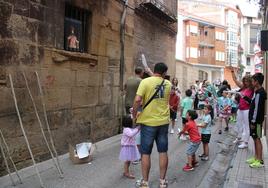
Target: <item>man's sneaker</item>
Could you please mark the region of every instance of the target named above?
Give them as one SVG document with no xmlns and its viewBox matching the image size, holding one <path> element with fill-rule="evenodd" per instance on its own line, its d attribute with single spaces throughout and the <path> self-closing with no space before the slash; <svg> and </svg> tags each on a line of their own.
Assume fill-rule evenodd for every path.
<svg viewBox="0 0 268 188">
<path fill-rule="evenodd" d="M 170 134 L 174 134 L 174 129 L 171 129 Z"/>
<path fill-rule="evenodd" d="M 187 164 L 183 167 L 183 171 L 193 171 L 195 169 L 192 167 L 188 165 L 190 164 Z"/>
<path fill-rule="evenodd" d="M 225 127 L 224 131 L 228 131 L 229 129 L 229 127 Z"/>
<path fill-rule="evenodd" d="M 244 142 L 237 147 L 240 149 L 248 148 L 248 144 Z"/>
<path fill-rule="evenodd" d="M 133 161 L 132 164 L 135 165 L 139 164 L 140 162 L 140 160 L 135 160 L 137 161 Z"/>
<path fill-rule="evenodd" d="M 260 160 L 255 160 L 255 162 L 251 163 L 249 166 L 252 168 L 259 168 L 264 167 L 264 163 L 263 165 Z"/>
<path fill-rule="evenodd" d="M 200 154 L 198 155 L 200 158 L 204 156 L 204 154 Z"/>
<path fill-rule="evenodd" d="M 149 188 L 149 186 L 148 182 L 147 182 L 142 179 L 141 180 L 137 180 L 135 184 L 136 188 Z"/>
<path fill-rule="evenodd" d="M 205 156 L 201 157 L 201 160 L 204 161 L 208 161 L 209 159 L 209 157 L 208 156 Z"/>
<path fill-rule="evenodd" d="M 246 163 L 251 164 L 255 162 L 256 161 L 255 157 L 252 157 L 248 159 L 247 158 Z"/>
<path fill-rule="evenodd" d="M 167 188 L 168 186 L 168 181 L 165 179 L 159 179 L 160 182 L 159 185 L 160 188 Z"/>
</svg>

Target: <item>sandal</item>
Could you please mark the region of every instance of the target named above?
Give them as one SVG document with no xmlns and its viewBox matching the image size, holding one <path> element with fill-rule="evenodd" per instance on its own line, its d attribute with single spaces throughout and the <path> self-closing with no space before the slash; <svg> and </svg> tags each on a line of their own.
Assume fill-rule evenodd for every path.
<svg viewBox="0 0 268 188">
<path fill-rule="evenodd" d="M 160 179 L 160 182 L 159 187 L 162 188 L 167 188 L 168 186 L 168 181 L 165 179 Z"/>
<path fill-rule="evenodd" d="M 129 179 L 135 179 L 135 176 L 131 174 L 127 173 L 123 173 L 123 176 Z"/>
<path fill-rule="evenodd" d="M 142 179 L 138 180 L 137 180 L 135 184 L 135 187 L 138 188 L 149 188 L 149 186 L 148 182 L 146 182 Z"/>
</svg>

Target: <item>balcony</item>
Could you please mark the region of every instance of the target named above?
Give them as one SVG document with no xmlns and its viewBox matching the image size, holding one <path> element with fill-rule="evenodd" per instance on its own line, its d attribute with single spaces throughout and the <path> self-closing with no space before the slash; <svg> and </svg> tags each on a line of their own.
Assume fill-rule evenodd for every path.
<svg viewBox="0 0 268 188">
<path fill-rule="evenodd" d="M 202 56 L 198 58 L 198 60 L 199 64 L 203 64 L 214 65 L 215 63 L 215 57 L 208 57 Z"/>
<path fill-rule="evenodd" d="M 207 43 L 206 41 L 199 41 L 199 46 L 202 47 L 214 48 L 214 44 Z"/>
<path fill-rule="evenodd" d="M 146 12 L 151 14 L 155 17 L 170 24 L 177 22 L 176 13 L 176 9 L 175 11 L 171 11 L 162 1 L 158 0 L 138 0 L 137 3 L 136 9 L 140 10 L 141 11 Z"/>
<path fill-rule="evenodd" d="M 202 47 L 214 48 L 215 46 L 215 36 L 214 32 L 215 33 L 214 29 L 212 29 L 208 27 L 205 27 L 208 29 L 204 29 L 204 27 L 199 27 L 199 46 Z"/>
</svg>

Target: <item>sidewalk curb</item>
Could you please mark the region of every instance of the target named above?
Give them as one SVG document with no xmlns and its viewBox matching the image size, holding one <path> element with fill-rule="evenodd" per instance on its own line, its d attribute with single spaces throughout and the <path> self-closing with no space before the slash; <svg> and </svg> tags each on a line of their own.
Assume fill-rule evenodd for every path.
<svg viewBox="0 0 268 188">
<path fill-rule="evenodd" d="M 236 147 L 233 143 L 236 134 L 234 132 L 230 132 L 226 134 L 223 134 L 221 138 L 218 141 L 219 146 L 219 150 L 215 158 L 212 162 L 210 167 L 206 174 L 204 176 L 198 187 L 199 188 L 222 188 L 226 177 L 226 174 L 230 168 L 231 161 L 232 161 L 236 151 Z"/>
<path fill-rule="evenodd" d="M 235 187 L 238 187 L 238 184 L 235 179 L 231 177 L 231 175 L 232 171 L 228 170 L 227 174 L 222 187 L 225 188 L 229 187 L 231 185 L 235 185 Z M 263 158 L 265 162 L 265 167 L 263 168 L 268 169 L 268 162 L 267 164 L 268 158 L 268 149 L 266 136 L 262 136 L 264 137 L 260 140 L 262 140 L 263 150 Z M 236 149 L 235 154 L 234 152 L 233 158 L 230 164 L 230 168 L 231 167 L 235 166 L 233 165 L 235 161 L 236 157 L 238 153 L 238 149 Z M 268 184 L 268 175 L 266 172 L 265 177 L 265 182 L 267 186 Z"/>
<path fill-rule="evenodd" d="M 121 134 L 114 136 L 100 141 L 96 143 L 95 142 L 96 148 L 96 152 L 99 152 L 108 149 L 112 145 L 117 144 L 119 143 L 121 138 Z M 37 173 L 36 172 L 33 166 L 30 166 L 17 171 L 21 177 L 23 183 L 23 179 L 33 176 Z M 53 162 L 52 159 L 50 159 L 39 163 L 37 163 L 37 167 L 38 167 L 40 173 L 41 173 L 47 170 L 55 167 Z M 11 184 L 9 175 L 7 173 L 7 175 L 0 177 L 0 185 L 4 187 L 5 186 L 7 186 Z M 69 152 L 65 154 L 59 156 L 59 160 L 61 164 L 64 160 L 70 159 L 69 158 Z M 18 181 L 15 172 L 11 173 L 11 174 L 15 181 L 16 182 Z"/>
</svg>

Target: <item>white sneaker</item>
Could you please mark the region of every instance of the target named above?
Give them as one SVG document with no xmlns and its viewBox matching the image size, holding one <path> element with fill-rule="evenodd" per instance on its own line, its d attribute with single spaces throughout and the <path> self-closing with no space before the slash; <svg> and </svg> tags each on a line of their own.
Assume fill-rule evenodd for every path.
<svg viewBox="0 0 268 188">
<path fill-rule="evenodd" d="M 183 134 L 180 136 L 180 140 L 182 140 L 186 141 L 187 139 L 187 137 Z"/>
<path fill-rule="evenodd" d="M 174 129 L 171 129 L 170 134 L 174 134 Z"/>
<path fill-rule="evenodd" d="M 240 149 L 248 148 L 248 144 L 247 144 L 244 142 L 237 147 Z"/>
<path fill-rule="evenodd" d="M 241 139 L 236 138 L 233 142 L 235 144 L 242 141 L 241 140 Z"/>
</svg>

